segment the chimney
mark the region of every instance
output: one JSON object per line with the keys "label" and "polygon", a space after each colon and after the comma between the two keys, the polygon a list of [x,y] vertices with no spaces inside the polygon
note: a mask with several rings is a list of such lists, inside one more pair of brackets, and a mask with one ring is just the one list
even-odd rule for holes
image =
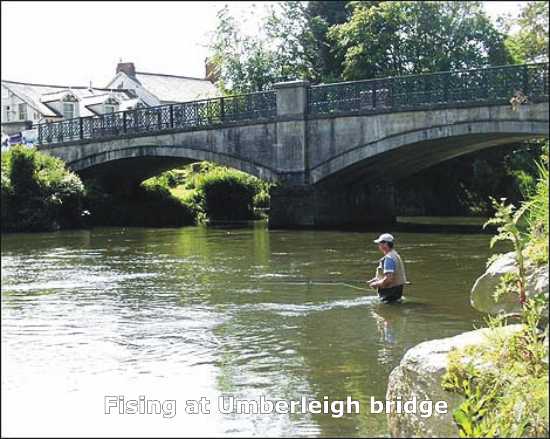
{"label": "chimney", "polygon": [[205,78],[213,83],[215,83],[220,79],[219,74],[219,67],[215,66],[213,62],[208,59],[210,58],[206,58],[205,61]]}
{"label": "chimney", "polygon": [[116,69],[116,73],[123,72],[127,75],[131,77],[135,77],[135,68],[134,63],[129,62],[125,63],[119,62]]}

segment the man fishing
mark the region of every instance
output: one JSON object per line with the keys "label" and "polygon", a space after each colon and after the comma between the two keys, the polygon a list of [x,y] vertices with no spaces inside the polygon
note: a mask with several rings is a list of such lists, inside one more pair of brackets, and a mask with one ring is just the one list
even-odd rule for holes
{"label": "man fishing", "polygon": [[396,302],[402,298],[404,285],[407,283],[405,268],[401,258],[394,248],[394,237],[388,233],[383,233],[373,242],[377,244],[379,249],[384,255],[380,260],[376,272],[376,276],[368,282],[371,287],[377,289],[379,297],[383,303],[387,303]]}

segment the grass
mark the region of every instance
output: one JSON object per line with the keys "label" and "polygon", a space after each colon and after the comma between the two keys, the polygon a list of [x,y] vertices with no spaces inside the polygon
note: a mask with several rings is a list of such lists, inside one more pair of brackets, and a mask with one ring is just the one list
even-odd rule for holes
{"label": "grass", "polygon": [[[506,315],[488,319],[489,335],[486,343],[449,354],[449,367],[442,381],[443,389],[463,395],[465,401],[452,413],[461,437],[549,437],[548,400],[548,351],[543,344],[544,336],[548,334],[548,322],[541,319],[548,305],[548,297],[543,293],[536,296],[525,294],[526,276],[525,269],[526,259],[537,265],[548,264],[548,145],[538,165],[538,178],[534,187],[530,188],[526,200],[519,209],[503,200],[495,203],[496,215],[486,223],[498,226],[497,234],[491,242],[508,241],[514,244],[518,270],[503,277],[495,292],[497,296],[504,292],[516,293],[523,309],[519,317],[522,329],[511,335],[504,336],[501,329],[507,322]],[[547,326],[545,331],[540,330],[543,323]]]}
{"label": "grass", "polygon": [[166,172],[157,177],[147,180],[144,184],[158,184],[169,190],[171,194],[191,209],[195,214],[197,222],[208,220],[217,220],[226,221],[254,219],[258,217],[257,211],[261,208],[267,208],[269,204],[269,194],[270,184],[243,172],[208,162],[202,162],[189,165]]}

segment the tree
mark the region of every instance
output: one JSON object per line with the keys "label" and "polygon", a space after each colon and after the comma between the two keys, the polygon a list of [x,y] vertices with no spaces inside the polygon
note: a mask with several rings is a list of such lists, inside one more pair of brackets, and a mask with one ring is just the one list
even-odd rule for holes
{"label": "tree", "polygon": [[506,41],[506,45],[512,54],[516,62],[537,62],[548,61],[549,57],[549,50],[548,46],[549,36],[549,3],[546,1],[529,1],[524,3],[518,17],[514,19],[504,19],[505,23],[505,27],[509,30],[515,26],[520,29],[515,32],[511,32]]}
{"label": "tree", "polygon": [[270,12],[264,26],[266,31],[266,43],[272,48],[274,64],[275,75],[279,80],[308,79],[312,76],[311,54],[306,54],[306,41],[311,41],[311,36],[307,31],[306,10],[305,2],[295,1],[282,1],[271,7]]}
{"label": "tree", "polygon": [[504,35],[496,29],[484,12],[481,2],[457,2],[449,1],[431,2],[397,1],[395,2],[384,2],[374,5],[369,2],[358,2],[354,4],[352,17],[345,23],[333,26],[328,33],[329,39],[335,47],[334,54],[344,59],[343,78],[348,80],[422,73],[479,67],[489,65],[505,64],[510,58],[504,43]]}
{"label": "tree", "polygon": [[220,79],[218,85],[223,92],[232,94],[259,91],[271,88],[275,82],[297,79],[306,79],[311,77],[311,66],[306,55],[303,42],[307,39],[305,7],[302,2],[284,1],[272,6],[266,19],[261,22],[257,34],[253,36],[243,34],[235,18],[231,15],[227,6],[218,11],[218,23],[210,48],[211,54],[209,58]]}
{"label": "tree", "polygon": [[263,90],[274,82],[273,61],[273,53],[265,47],[261,40],[244,35],[241,31],[234,17],[230,13],[226,5],[217,13],[218,23],[209,47],[211,52],[209,59],[215,70],[216,75],[219,79],[217,84],[223,94],[236,94]]}
{"label": "tree", "polygon": [[351,15],[349,6],[350,1],[309,1],[305,10],[306,18],[306,31],[302,43],[305,48],[305,52],[309,62],[312,67],[311,78],[314,82],[332,82],[341,79],[343,59],[331,52],[331,45],[328,39],[328,31],[332,26],[344,23],[348,20]]}

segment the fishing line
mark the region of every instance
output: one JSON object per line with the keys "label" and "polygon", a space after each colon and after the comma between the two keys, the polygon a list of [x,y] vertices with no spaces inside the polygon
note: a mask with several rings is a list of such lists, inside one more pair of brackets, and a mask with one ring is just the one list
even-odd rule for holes
{"label": "fishing line", "polygon": [[[315,280],[311,279],[289,279],[271,280],[263,281],[260,279],[255,279],[261,284],[283,284],[310,285],[339,285],[346,286],[353,289],[364,291],[372,291],[372,288],[360,287],[356,285],[351,284],[350,282],[364,283],[364,280],[349,280],[343,281],[324,279]],[[243,280],[242,283],[247,282]]]}

